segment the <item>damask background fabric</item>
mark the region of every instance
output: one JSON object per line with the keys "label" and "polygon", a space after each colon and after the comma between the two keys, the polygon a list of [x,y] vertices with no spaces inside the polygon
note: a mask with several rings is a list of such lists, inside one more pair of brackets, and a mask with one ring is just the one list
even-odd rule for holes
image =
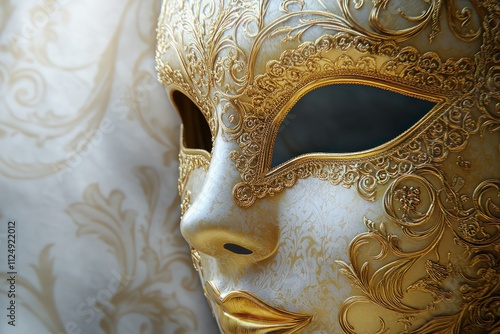
{"label": "damask background fabric", "polygon": [[66,0],[24,1],[2,0],[0,6],[0,270],[2,276],[0,287],[0,333],[217,333],[216,327],[204,298],[191,262],[189,249],[179,232],[179,214],[177,192],[178,119],[156,77],[154,60],[155,30],[161,1],[79,1]]}

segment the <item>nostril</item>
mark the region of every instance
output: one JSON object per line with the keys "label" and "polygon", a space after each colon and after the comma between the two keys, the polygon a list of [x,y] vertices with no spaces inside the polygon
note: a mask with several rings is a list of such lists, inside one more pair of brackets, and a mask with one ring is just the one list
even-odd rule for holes
{"label": "nostril", "polygon": [[245,255],[249,255],[253,253],[252,251],[246,248],[239,245],[230,243],[226,243],[223,247],[228,250],[236,254]]}
{"label": "nostril", "polygon": [[[279,237],[279,227],[273,223],[265,222],[266,228],[251,229],[246,227],[246,222],[243,229],[234,223],[234,221],[241,219],[240,215],[229,216],[218,209],[213,212],[201,213],[203,210],[208,211],[209,206],[205,206],[205,197],[211,197],[198,195],[198,197],[183,217],[181,223],[181,233],[188,242],[193,247],[199,252],[215,259],[223,259],[235,263],[255,263],[268,258],[274,254],[277,248]],[[244,216],[249,221],[253,221],[254,218],[251,219]],[[202,208],[197,210],[198,205]],[[233,221],[231,225],[229,220]],[[248,214],[244,212],[241,214]]]}

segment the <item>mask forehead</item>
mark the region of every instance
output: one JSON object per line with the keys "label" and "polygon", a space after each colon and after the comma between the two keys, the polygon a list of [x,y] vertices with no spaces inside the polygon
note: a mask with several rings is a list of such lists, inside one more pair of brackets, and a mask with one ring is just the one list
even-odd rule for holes
{"label": "mask forehead", "polygon": [[[168,86],[172,84],[184,92],[203,108],[207,97],[215,95],[237,97],[254,82],[256,76],[268,72],[268,61],[278,60],[284,51],[296,49],[304,41],[314,42],[325,34],[333,35],[342,32],[349,36],[369,38],[373,41],[387,41],[398,42],[400,46],[411,45],[418,48],[419,53],[436,52],[442,60],[474,55],[481,43],[480,34],[481,30],[479,12],[472,5],[465,7],[463,15],[458,15],[456,6],[433,1],[429,3],[418,1],[407,2],[391,1],[370,3],[362,1],[293,1],[164,1],[158,29],[158,48],[157,59],[159,66],[160,80]],[[336,48],[347,47],[338,44]]]}

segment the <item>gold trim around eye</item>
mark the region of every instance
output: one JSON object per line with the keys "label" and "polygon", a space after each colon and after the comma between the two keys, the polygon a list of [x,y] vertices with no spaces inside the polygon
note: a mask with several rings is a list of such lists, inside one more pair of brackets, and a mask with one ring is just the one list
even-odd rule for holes
{"label": "gold trim around eye", "polygon": [[[305,42],[294,49],[284,51],[279,59],[267,62],[265,73],[256,77],[246,90],[247,105],[242,111],[242,126],[235,131],[228,131],[232,139],[239,143],[240,150],[231,152],[231,157],[241,175],[242,181],[234,186],[233,195],[237,204],[242,207],[249,207],[259,198],[276,194],[294,185],[298,180],[313,177],[346,187],[354,186],[365,200],[373,201],[379,186],[424,164],[443,162],[450,152],[457,152],[463,149],[471,136],[485,119],[478,119],[472,102],[477,84],[474,74],[478,65],[474,58],[442,59],[436,52],[421,53],[413,47],[399,45],[392,41],[375,40],[362,36],[341,32],[334,35],[323,35],[314,42]],[[306,154],[290,160],[270,170],[272,158],[271,148],[281,120],[295,102],[303,95],[315,88],[333,83],[353,83],[373,86],[437,103],[422,119],[400,135],[384,144],[369,150],[352,153]],[[469,125],[452,124],[446,119],[455,117],[456,110],[465,118],[470,119]],[[453,134],[456,140],[450,140],[449,134]]]}
{"label": "gold trim around eye", "polygon": [[[446,101],[446,97],[436,94],[422,93],[404,86],[379,80],[368,79],[352,76],[342,76],[344,77],[326,78],[316,80],[298,90],[292,98],[285,103],[283,107],[276,115],[271,126],[271,134],[264,143],[264,151],[269,152],[265,158],[261,172],[265,177],[269,177],[287,168],[288,166],[313,160],[332,161],[336,161],[357,160],[369,158],[375,158],[379,154],[389,152],[406,140],[416,134],[423,124],[427,123],[434,118],[436,114],[440,114],[443,105]],[[288,160],[285,162],[273,167],[271,165],[275,142],[279,128],[285,117],[297,102],[308,93],[318,88],[336,84],[355,84],[375,87],[408,96],[436,103],[434,107],[427,111],[426,115],[398,136],[382,144],[370,149],[361,151],[345,153],[313,153],[303,154]]]}

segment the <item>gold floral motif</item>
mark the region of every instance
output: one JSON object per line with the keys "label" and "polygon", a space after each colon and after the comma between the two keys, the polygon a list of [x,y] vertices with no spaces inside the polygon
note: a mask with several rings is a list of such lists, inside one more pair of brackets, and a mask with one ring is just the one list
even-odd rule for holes
{"label": "gold floral motif", "polygon": [[[380,227],[368,220],[364,221],[369,231],[359,235],[352,240],[349,251],[350,264],[336,260],[342,270],[363,293],[352,297],[343,303],[339,317],[343,330],[348,333],[357,333],[348,320],[348,313],[359,303],[373,303],[387,310],[410,317],[412,321],[400,321],[405,333],[431,333],[438,329],[447,333],[484,332],[500,328],[498,305],[500,290],[500,271],[498,241],[500,237],[500,210],[492,201],[493,196],[500,194],[500,180],[491,179],[480,183],[474,191],[471,207],[464,207],[460,194],[454,191],[443,172],[433,167],[422,167],[407,175],[397,178],[386,191],[385,198],[386,213],[392,222],[403,233],[392,234],[386,231],[391,227],[383,222]],[[405,214],[407,205],[400,202],[401,190],[407,187],[405,193],[410,193],[407,184],[420,184],[421,195],[427,199],[426,204],[414,202],[414,215]],[[420,291],[431,296],[431,303],[426,305],[409,304],[404,302],[405,293]],[[453,254],[448,253],[448,263],[440,262],[440,245],[454,240],[463,250]],[[370,244],[377,244],[381,251],[369,260],[361,260],[364,247]],[[451,299],[458,300],[459,310],[450,315],[446,309],[435,307],[441,303],[445,303]],[[423,271],[423,276],[412,283],[404,283],[407,274]],[[444,288],[452,278],[460,282],[458,288],[451,290]],[[470,267],[460,265],[460,269],[456,268],[450,260],[452,254],[454,261],[466,261]],[[419,249],[404,250],[411,244],[411,240],[418,241]],[[473,223],[475,233],[465,229],[462,224]],[[429,313],[433,316],[431,320],[422,321]],[[420,325],[414,325],[420,319]],[[397,208],[403,208],[402,213]]]}
{"label": "gold floral motif", "polygon": [[452,265],[450,261],[445,265],[433,261],[429,259],[425,262],[425,266],[426,276],[418,280],[407,287],[406,291],[419,290],[431,294],[433,299],[432,303],[427,307],[430,309],[434,309],[434,305],[446,299],[446,300],[450,299],[452,295],[451,291],[444,290],[441,286],[442,282],[448,278],[452,272]]}
{"label": "gold floral motif", "polygon": [[396,189],[394,193],[395,199],[399,200],[402,205],[402,210],[404,211],[403,220],[410,216],[410,212],[416,212],[416,207],[421,203],[420,196],[420,188],[411,186],[404,186],[401,188]]}

